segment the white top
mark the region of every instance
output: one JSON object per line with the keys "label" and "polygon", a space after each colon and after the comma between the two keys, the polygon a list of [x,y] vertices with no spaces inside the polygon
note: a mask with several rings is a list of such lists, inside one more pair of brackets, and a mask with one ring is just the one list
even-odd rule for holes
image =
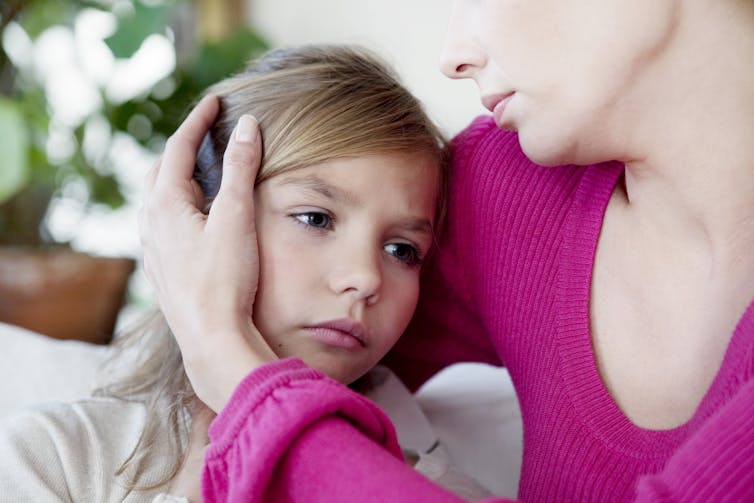
{"label": "white top", "polygon": [[[61,403],[44,404],[4,419],[0,426],[0,502],[40,501],[49,502],[88,502],[97,503],[120,502],[150,502],[161,491],[132,492],[118,484],[115,474],[134,449],[144,425],[145,411],[143,405],[106,398],[94,398],[69,404]],[[159,462],[150,466],[146,480],[163,475]],[[155,454],[160,451],[159,443],[154,447]]]}

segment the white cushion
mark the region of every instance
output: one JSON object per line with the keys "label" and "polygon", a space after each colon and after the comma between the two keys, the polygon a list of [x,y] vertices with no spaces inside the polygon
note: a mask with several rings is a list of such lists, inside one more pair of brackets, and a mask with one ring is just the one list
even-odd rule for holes
{"label": "white cushion", "polygon": [[90,396],[94,387],[97,370],[108,354],[109,347],[69,340],[57,340],[7,324],[0,323],[0,380],[3,384],[3,391],[0,395],[0,417],[8,414],[20,408],[41,402],[60,401],[72,401]]}
{"label": "white cushion", "polygon": [[416,397],[421,407],[449,454],[452,465],[475,478],[496,495],[516,498],[521,465],[523,428],[519,405],[509,374],[505,369],[482,364],[463,363],[446,368],[431,379],[417,392]]}

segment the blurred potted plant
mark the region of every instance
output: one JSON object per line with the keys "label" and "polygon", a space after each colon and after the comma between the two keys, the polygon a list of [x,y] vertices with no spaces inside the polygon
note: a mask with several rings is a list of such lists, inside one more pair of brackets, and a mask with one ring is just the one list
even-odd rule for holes
{"label": "blurred potted plant", "polygon": [[[105,207],[117,209],[127,201],[108,152],[116,137],[126,135],[148,151],[160,152],[166,138],[173,132],[198,94],[208,85],[242,68],[247,60],[268,47],[260,36],[241,26],[243,16],[235,16],[235,28],[221,36],[196,35],[197,12],[205,13],[210,2],[202,1],[198,4],[177,0],[25,0],[6,0],[0,7],[0,32],[4,41],[0,56],[0,241],[0,320],[60,338],[73,338],[108,343],[135,264],[132,258],[99,257],[73,251],[69,243],[56,241],[47,224],[51,205],[67,192],[74,192],[84,208]],[[55,115],[49,82],[27,54],[15,48],[11,31],[31,48],[39,36],[57,27],[71,31],[83,11],[105,13],[118,23],[105,41],[117,62],[132,58],[148,38],[158,33],[173,41],[175,65],[170,73],[126,101],[111,97],[102,84],[97,85],[96,105],[73,121],[62,121]],[[56,138],[64,137],[68,146],[63,155],[53,149]],[[215,2],[209,14],[223,6]],[[226,4],[240,9],[239,2]]]}

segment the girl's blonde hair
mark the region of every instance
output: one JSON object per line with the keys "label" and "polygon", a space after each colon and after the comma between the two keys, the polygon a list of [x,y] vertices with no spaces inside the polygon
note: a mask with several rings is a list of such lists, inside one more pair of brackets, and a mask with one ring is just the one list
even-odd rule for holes
{"label": "girl's blonde hair", "polygon": [[[224,80],[207,90],[220,98],[220,112],[198,151],[194,176],[205,194],[208,210],[219,189],[223,155],[234,126],[242,114],[253,114],[259,122],[264,146],[263,159],[256,183],[285,172],[338,158],[397,152],[426,154],[436,159],[440,177],[439,195],[435,218],[435,229],[441,224],[445,207],[447,175],[446,145],[441,135],[425,113],[419,101],[404,88],[386,65],[366,50],[357,47],[321,45],[273,51],[252,62],[244,72]],[[136,447],[117,473],[130,489],[153,489],[171,481],[181,468],[187,448],[191,415],[197,399],[183,368],[180,350],[160,313],[156,313],[147,320],[116,339],[117,349],[108,364],[111,380],[94,394],[145,403],[146,424]],[[165,475],[154,480],[142,480],[145,467],[155,459],[149,447],[167,438],[168,452],[158,455],[168,463]]]}

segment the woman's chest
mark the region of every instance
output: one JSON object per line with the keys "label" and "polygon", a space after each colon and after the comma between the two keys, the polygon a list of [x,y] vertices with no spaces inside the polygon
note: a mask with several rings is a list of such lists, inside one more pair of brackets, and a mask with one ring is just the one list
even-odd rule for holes
{"label": "woman's chest", "polygon": [[725,284],[706,281],[703,275],[669,263],[662,267],[648,260],[643,265],[641,258],[626,260],[625,253],[611,256],[598,248],[592,278],[589,308],[589,331],[596,366],[605,387],[624,415],[634,424],[643,428],[663,430],[680,426],[692,417],[713,383],[723,363],[737,324],[750,300],[739,292],[730,291]]}

